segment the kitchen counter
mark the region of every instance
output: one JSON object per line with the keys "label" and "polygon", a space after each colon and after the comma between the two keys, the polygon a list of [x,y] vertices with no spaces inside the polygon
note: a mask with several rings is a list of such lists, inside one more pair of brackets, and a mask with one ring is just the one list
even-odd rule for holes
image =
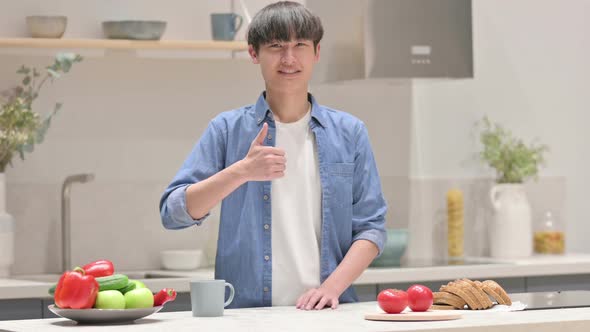
{"label": "kitchen counter", "polygon": [[[189,292],[189,281],[193,279],[213,279],[214,275],[213,267],[189,272],[185,271],[117,271],[116,273],[126,274],[132,278],[144,282],[147,287],[154,291],[164,288],[173,288],[179,292]],[[10,279],[0,279],[0,300],[9,299],[44,298],[48,298],[52,297],[48,293],[49,288],[59,280],[59,275],[52,275],[37,275],[15,276]],[[148,274],[153,276],[147,279],[135,278],[132,275],[143,275]],[[35,279],[52,280],[50,281],[38,281]]]}
{"label": "kitchen counter", "polygon": [[392,268],[373,268],[369,269],[355,281],[355,284],[370,284],[427,281],[440,280],[449,280],[459,278],[468,278],[472,279],[547,276],[584,274],[590,274],[590,254],[568,254],[566,255],[535,255],[529,258],[508,260],[497,260],[489,258],[474,258],[470,260],[482,262],[481,264],[436,266],[432,267]]}
{"label": "kitchen counter", "polygon": [[[336,310],[327,309],[319,311],[303,311],[290,307],[231,309],[225,311],[224,317],[202,318],[194,318],[189,311],[166,313],[157,313],[129,324],[108,325],[108,330],[117,331],[212,331],[220,332],[229,331],[332,331],[344,332],[351,331],[357,332],[368,331],[429,331],[446,332],[467,330],[472,331],[500,332],[525,331],[546,332],[560,330],[565,330],[569,332],[590,331],[590,308],[561,309],[508,312],[495,312],[477,311],[465,313],[461,319],[449,321],[415,322],[385,322],[364,320],[364,313],[380,312],[375,302],[360,303],[340,305]],[[16,321],[0,321],[0,329],[12,331],[62,331],[66,328],[76,326],[75,322],[62,318],[52,319],[20,320]],[[76,330],[85,331],[105,330],[105,326],[95,325],[79,325]]]}
{"label": "kitchen counter", "polygon": [[[590,274],[590,254],[568,254],[563,256],[551,255],[536,255],[529,258],[509,260],[499,260],[488,258],[468,258],[470,265],[451,265],[416,267],[372,268],[366,269],[353,284],[361,285],[395,283],[446,280],[461,278],[477,279],[482,278],[502,278],[584,274]],[[192,278],[201,278],[207,270],[202,270],[179,272],[181,271],[153,271],[159,275],[178,276],[186,276]],[[213,276],[213,269],[210,269],[211,279]]]}
{"label": "kitchen counter", "polygon": [[[452,265],[425,267],[371,268],[367,269],[353,284],[362,285],[447,280],[462,278],[480,279],[485,278],[499,278],[590,274],[590,254],[569,254],[562,256],[535,256],[525,259],[499,261],[486,258],[476,259],[482,264],[462,265]],[[189,292],[189,279],[212,279],[214,275],[213,267],[192,271],[144,271],[122,272],[117,273],[148,273],[162,278],[141,279],[150,289],[155,290],[167,287],[175,288],[179,292]],[[49,297],[47,291],[54,282],[27,281],[25,276],[17,277],[10,279],[0,279],[0,299],[35,298]]]}

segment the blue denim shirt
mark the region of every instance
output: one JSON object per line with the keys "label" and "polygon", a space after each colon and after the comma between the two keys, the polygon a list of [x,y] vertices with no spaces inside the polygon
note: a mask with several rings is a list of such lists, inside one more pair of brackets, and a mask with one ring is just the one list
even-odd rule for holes
{"label": "blue denim shirt", "polygon": [[[375,243],[381,253],[386,237],[384,226],[387,207],[382,194],[380,180],[365,125],[353,116],[318,104],[310,94],[308,98],[312,105],[310,127],[315,135],[318,155],[322,197],[322,216],[320,258],[320,281],[324,282],[340,263],[354,241],[364,239]],[[272,283],[271,212],[272,197],[270,181],[249,181],[222,200],[215,270],[215,279],[224,279],[235,286],[235,296],[230,308],[271,306]],[[263,93],[255,104],[220,114],[209,123],[208,127],[162,196],[160,203],[162,223],[166,229],[180,229],[200,224],[208,215],[195,221],[188,213],[186,206],[186,189],[189,185],[203,180],[242,159],[247,155],[251,144],[265,121],[269,126],[265,145],[274,146],[276,128],[271,111]],[[339,297],[341,303],[358,301],[354,289],[350,287]]]}

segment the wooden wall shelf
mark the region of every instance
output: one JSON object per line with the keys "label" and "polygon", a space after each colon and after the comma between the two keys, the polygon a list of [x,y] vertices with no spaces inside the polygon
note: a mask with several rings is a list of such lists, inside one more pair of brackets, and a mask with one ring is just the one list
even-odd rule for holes
{"label": "wooden wall shelf", "polygon": [[18,48],[79,49],[125,49],[138,50],[142,49],[161,50],[193,50],[216,51],[247,51],[247,41],[222,41],[200,40],[168,40],[150,41],[128,40],[106,39],[74,39],[66,38],[56,39],[34,38],[0,38],[0,48]]}

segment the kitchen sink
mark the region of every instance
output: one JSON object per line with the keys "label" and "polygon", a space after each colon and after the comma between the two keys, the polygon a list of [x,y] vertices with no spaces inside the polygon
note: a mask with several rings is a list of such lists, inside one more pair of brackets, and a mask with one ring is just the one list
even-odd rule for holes
{"label": "kitchen sink", "polygon": [[[60,274],[33,274],[31,275],[15,275],[11,277],[11,279],[20,280],[34,281],[41,282],[51,282],[56,283],[62,275]],[[128,272],[116,272],[127,275],[131,279],[159,279],[163,278],[168,279],[173,279],[186,278],[181,276],[175,276],[165,275],[149,272],[135,272],[132,271]]]}

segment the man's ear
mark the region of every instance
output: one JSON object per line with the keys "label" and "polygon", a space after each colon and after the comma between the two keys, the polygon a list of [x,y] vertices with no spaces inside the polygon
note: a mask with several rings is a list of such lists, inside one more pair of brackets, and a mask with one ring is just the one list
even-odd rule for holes
{"label": "man's ear", "polygon": [[316,48],[315,55],[315,61],[318,62],[320,58],[320,44],[318,43]]}
{"label": "man's ear", "polygon": [[252,45],[248,45],[248,52],[251,58],[253,63],[255,64],[259,64],[259,62],[257,54],[253,46]]}

